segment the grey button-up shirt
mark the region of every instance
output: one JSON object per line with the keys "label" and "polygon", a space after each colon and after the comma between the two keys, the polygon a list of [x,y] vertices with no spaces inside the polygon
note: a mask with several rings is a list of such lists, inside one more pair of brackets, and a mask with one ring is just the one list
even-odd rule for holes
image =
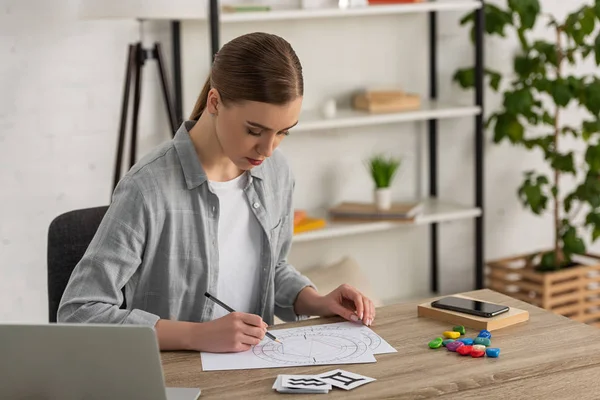
{"label": "grey button-up shirt", "polygon": [[[159,319],[166,319],[201,322],[211,320],[216,304],[203,296],[207,290],[218,298],[217,285],[219,277],[218,236],[219,200],[209,188],[207,177],[200,163],[189,134],[195,122],[185,120],[172,141],[168,141],[141,159],[123,178],[115,190],[109,209],[85,254],[72,273],[58,309],[58,322],[113,323],[140,324],[154,326]],[[299,291],[313,284],[286,261],[291,244],[293,231],[293,215],[292,196],[295,180],[282,154],[277,149],[270,158],[251,170],[248,183],[244,190],[248,201],[262,228],[260,294],[253,313],[260,315],[267,324],[273,324],[275,314],[285,322],[304,318],[295,313],[293,306]],[[122,287],[125,287],[126,309],[120,309],[123,299]]]}

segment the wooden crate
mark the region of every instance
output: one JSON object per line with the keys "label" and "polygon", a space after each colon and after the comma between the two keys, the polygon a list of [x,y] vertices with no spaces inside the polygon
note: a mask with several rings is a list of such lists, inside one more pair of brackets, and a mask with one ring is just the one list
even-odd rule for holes
{"label": "wooden crate", "polygon": [[488,262],[486,268],[487,287],[491,289],[553,312],[584,323],[600,327],[600,256],[590,255],[578,257],[577,261],[578,265],[560,271],[544,272],[538,272],[534,268],[540,256],[532,258],[530,253],[509,258]]}

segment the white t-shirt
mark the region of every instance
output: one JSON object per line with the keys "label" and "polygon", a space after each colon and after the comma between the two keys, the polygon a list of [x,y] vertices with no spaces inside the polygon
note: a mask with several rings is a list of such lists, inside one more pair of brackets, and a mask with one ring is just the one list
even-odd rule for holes
{"label": "white t-shirt", "polygon": [[[218,245],[219,263],[218,267],[219,271],[216,297],[236,311],[249,313],[254,312],[258,300],[260,271],[260,257],[262,242],[261,226],[250,208],[243,189],[248,184],[248,175],[247,171],[234,179],[224,182],[209,181],[210,188],[219,197]],[[219,318],[229,313],[218,305],[214,306],[213,320]]]}

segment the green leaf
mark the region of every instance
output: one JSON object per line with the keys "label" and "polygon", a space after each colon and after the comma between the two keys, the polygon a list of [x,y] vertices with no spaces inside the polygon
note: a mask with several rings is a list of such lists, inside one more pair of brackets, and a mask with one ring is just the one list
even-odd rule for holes
{"label": "green leaf", "polygon": [[600,79],[594,77],[594,80],[586,85],[580,96],[580,102],[589,110],[592,115],[596,116],[600,114]]}
{"label": "green leaf", "polygon": [[596,0],[595,3],[594,7],[596,16],[600,18],[600,0]]}
{"label": "green leaf", "polygon": [[586,225],[592,228],[592,241],[596,241],[600,236],[600,213],[596,211],[592,211],[587,214],[586,219]]}
{"label": "green leaf", "polygon": [[585,36],[590,34],[594,31],[595,23],[596,16],[593,8],[586,7],[582,14],[580,21],[581,26],[581,30]]}
{"label": "green leaf", "polygon": [[576,228],[570,226],[566,231],[562,237],[563,245],[563,250],[565,255],[578,254],[585,254],[586,250],[586,246],[582,239],[577,236]]}
{"label": "green leaf", "polygon": [[600,132],[600,120],[596,120],[594,121],[584,121],[582,125],[582,136],[584,140],[588,141],[593,135],[593,134],[598,133]]}
{"label": "green leaf", "polygon": [[516,116],[508,113],[505,113],[497,115],[496,122],[494,129],[494,141],[497,143],[504,139],[504,138],[508,138],[512,143],[517,143],[522,141],[524,137],[524,129],[523,125],[519,122]]}
{"label": "green leaf", "polygon": [[530,29],[534,26],[538,15],[540,11],[540,5],[538,0],[509,0],[508,3],[509,7],[516,12],[519,16],[523,27]]}
{"label": "green leaf", "polygon": [[571,211],[573,202],[576,200],[576,196],[574,192],[570,194],[564,198],[563,203],[565,212],[569,212]]}
{"label": "green leaf", "polygon": [[471,88],[475,86],[475,73],[474,68],[463,68],[465,69],[460,69],[456,71],[453,77],[453,81],[458,83],[462,88]]}
{"label": "green leaf", "polygon": [[543,61],[547,62],[554,66],[558,66],[558,59],[557,48],[555,43],[546,42],[541,40],[536,40],[532,47],[543,57]]}
{"label": "green leaf", "polygon": [[548,196],[544,192],[544,188],[547,184],[547,179],[543,178],[539,180],[531,175],[527,176],[526,173],[526,178],[522,185],[518,188],[518,194],[523,205],[529,207],[533,213],[538,215],[542,213],[546,208],[548,200]]}
{"label": "green leaf", "polygon": [[594,42],[594,48],[593,48],[595,55],[595,60],[597,65],[600,65],[600,33],[599,33],[596,38]]}
{"label": "green leaf", "polygon": [[566,154],[562,154],[554,153],[551,159],[551,167],[556,170],[567,173],[575,173],[575,166],[573,154],[574,153],[570,152]]}
{"label": "green leaf", "polygon": [[595,145],[589,145],[585,153],[585,160],[588,165],[589,171],[600,173],[600,143]]}
{"label": "green leaf", "polygon": [[492,90],[498,91],[501,81],[502,77],[500,73],[486,69],[486,73],[489,75],[490,79],[490,86],[494,89]]}
{"label": "green leaf", "polygon": [[526,88],[522,88],[511,92],[506,92],[504,96],[504,106],[508,113],[515,114],[519,114],[526,115],[531,113],[534,103],[534,99],[532,94],[530,90]]}
{"label": "green leaf", "polygon": [[552,96],[555,102],[558,106],[565,107],[568,105],[572,98],[572,95],[569,87],[562,78],[560,78],[552,82]]}
{"label": "green leaf", "polygon": [[556,261],[556,257],[554,251],[550,251],[552,252],[547,252],[542,255],[539,266],[539,270],[543,271],[547,271],[558,270],[559,268]]}

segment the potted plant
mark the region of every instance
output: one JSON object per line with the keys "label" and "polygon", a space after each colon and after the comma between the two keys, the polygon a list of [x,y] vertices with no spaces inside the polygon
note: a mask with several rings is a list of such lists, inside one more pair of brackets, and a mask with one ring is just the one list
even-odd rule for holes
{"label": "potted plant", "polygon": [[369,159],[367,165],[375,186],[374,193],[374,199],[377,210],[390,210],[392,202],[391,189],[391,184],[401,163],[399,159],[392,157],[386,157],[378,153]]}
{"label": "potted plant", "polygon": [[[508,143],[542,155],[552,174],[548,175],[541,171],[525,171],[523,183],[516,189],[521,204],[537,216],[549,211],[553,218],[554,241],[547,249],[488,263],[489,287],[585,322],[592,319],[586,297],[594,288],[587,283],[595,281],[593,277],[600,269],[598,258],[587,254],[585,242],[594,243],[600,236],[600,145],[598,141],[600,130],[600,78],[594,75],[573,75],[572,67],[591,57],[600,66],[600,1],[576,9],[561,20],[543,13],[538,0],[509,0],[504,8],[485,3],[484,9],[486,34],[505,37],[508,31],[513,30],[519,44],[519,52],[514,56],[513,73],[509,79],[491,68],[485,68],[487,83],[493,90],[502,95],[502,107],[487,118],[486,126],[492,130],[494,143]],[[464,68],[455,72],[454,79],[462,88],[474,87],[474,68]],[[548,41],[533,37],[532,30],[536,24],[545,24],[555,32],[553,41]],[[578,109],[584,116],[580,124],[564,123],[561,118],[567,107]],[[470,13],[461,20],[461,24],[473,27],[474,13]],[[564,144],[567,137],[581,149],[580,153]],[[565,188],[565,177],[576,184]]]}

